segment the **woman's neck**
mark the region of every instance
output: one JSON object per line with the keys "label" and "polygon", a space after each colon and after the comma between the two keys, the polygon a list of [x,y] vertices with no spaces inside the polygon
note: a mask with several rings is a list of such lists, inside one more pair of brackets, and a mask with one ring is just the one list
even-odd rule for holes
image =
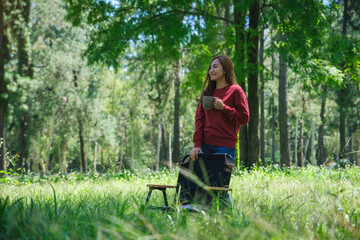
{"label": "woman's neck", "polygon": [[216,81],[216,89],[218,89],[228,86],[226,85],[230,85],[226,82],[225,78],[221,78],[223,79],[218,79],[220,80]]}

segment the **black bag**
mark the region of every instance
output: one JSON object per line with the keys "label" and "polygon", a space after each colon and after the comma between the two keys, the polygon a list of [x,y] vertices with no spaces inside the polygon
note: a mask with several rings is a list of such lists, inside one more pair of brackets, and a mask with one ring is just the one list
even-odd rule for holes
{"label": "black bag", "polygon": [[199,154],[198,159],[194,161],[190,159],[189,155],[185,156],[180,164],[180,170],[177,185],[177,194],[179,191],[179,200],[181,205],[191,204],[194,203],[209,204],[216,197],[213,191],[207,191],[205,187],[223,187],[228,188],[229,186],[233,165],[231,156],[227,154]]}

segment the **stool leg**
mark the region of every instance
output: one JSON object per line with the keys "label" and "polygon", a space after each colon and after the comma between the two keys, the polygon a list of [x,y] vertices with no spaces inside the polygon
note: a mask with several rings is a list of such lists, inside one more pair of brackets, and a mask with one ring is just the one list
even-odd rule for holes
{"label": "stool leg", "polygon": [[167,208],[168,206],[167,196],[166,193],[166,189],[162,189],[160,190],[164,193],[163,194],[165,205]]}
{"label": "stool leg", "polygon": [[154,189],[150,188],[148,193],[148,197],[147,195],[145,206],[146,206],[151,196],[152,192],[152,190]]}
{"label": "stool leg", "polygon": [[180,188],[180,186],[178,183],[175,190],[174,205],[178,204],[177,203],[177,200]]}

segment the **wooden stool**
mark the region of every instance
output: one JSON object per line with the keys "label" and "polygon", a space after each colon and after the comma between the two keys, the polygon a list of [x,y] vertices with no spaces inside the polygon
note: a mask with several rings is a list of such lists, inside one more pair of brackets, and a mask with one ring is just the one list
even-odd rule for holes
{"label": "wooden stool", "polygon": [[205,190],[210,193],[210,195],[216,196],[220,195],[219,196],[224,192],[229,192],[233,190],[227,186],[222,187],[218,187],[204,186],[204,190]]}
{"label": "wooden stool", "polygon": [[[148,184],[146,185],[149,189],[145,204],[146,207],[151,209],[174,210],[169,206],[166,191],[166,189],[171,188],[177,189],[175,191],[174,205],[180,204],[178,205],[204,204],[206,205],[211,204],[212,200],[217,199],[217,194],[222,198],[228,196],[226,195],[229,191],[233,191],[229,187],[233,165],[227,154],[199,154],[197,161],[190,160],[188,153],[181,161],[179,167],[179,173],[176,186],[168,185]],[[157,207],[147,206],[153,190],[157,190],[162,191],[165,205],[164,207]]]}
{"label": "wooden stool", "polygon": [[231,191],[233,190],[227,187],[218,187],[204,186],[204,189],[208,191],[216,191],[214,192],[223,191]]}

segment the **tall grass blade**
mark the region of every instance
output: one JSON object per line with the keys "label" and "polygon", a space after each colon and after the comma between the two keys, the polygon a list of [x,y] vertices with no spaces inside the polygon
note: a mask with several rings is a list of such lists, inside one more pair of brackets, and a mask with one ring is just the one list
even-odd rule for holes
{"label": "tall grass blade", "polygon": [[5,211],[9,202],[9,196],[7,196],[5,200],[2,198],[0,198],[0,228],[3,229],[4,229],[3,222],[4,224],[5,218]]}
{"label": "tall grass blade", "polygon": [[58,208],[56,194],[55,188],[53,186],[50,182],[49,180],[48,182],[51,187],[53,191],[54,199],[54,212],[57,217],[59,213],[58,212]]}

